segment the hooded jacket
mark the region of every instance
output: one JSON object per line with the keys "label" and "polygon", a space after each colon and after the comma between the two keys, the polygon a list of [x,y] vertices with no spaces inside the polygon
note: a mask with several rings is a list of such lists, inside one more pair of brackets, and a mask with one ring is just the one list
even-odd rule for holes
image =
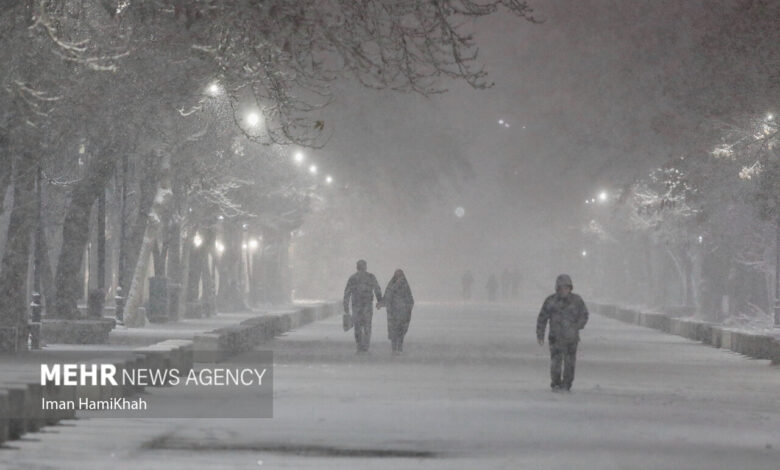
{"label": "hooded jacket", "polygon": [[548,339],[550,343],[561,342],[579,342],[579,330],[583,329],[588,321],[589,313],[583,300],[579,295],[572,293],[566,295],[559,293],[560,287],[566,286],[573,287],[570,276],[563,274],[556,279],[556,293],[547,297],[540,311],[537,321],[537,339],[543,339],[548,322],[550,326]]}

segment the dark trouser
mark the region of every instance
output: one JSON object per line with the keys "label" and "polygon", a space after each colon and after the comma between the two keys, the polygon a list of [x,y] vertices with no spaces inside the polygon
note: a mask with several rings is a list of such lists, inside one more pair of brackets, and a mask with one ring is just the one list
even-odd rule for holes
{"label": "dark trouser", "polygon": [[392,350],[400,352],[403,350],[403,342],[405,335],[408,330],[410,319],[407,315],[393,315],[388,312],[388,337],[391,341],[392,345]]}
{"label": "dark trouser", "polygon": [[576,355],[578,342],[566,342],[550,341],[551,367],[551,386],[569,389],[573,382],[575,373]]}
{"label": "dark trouser", "polygon": [[355,310],[353,314],[354,332],[357,348],[360,351],[367,351],[370,344],[371,330],[373,310],[369,304],[368,308],[363,308]]}

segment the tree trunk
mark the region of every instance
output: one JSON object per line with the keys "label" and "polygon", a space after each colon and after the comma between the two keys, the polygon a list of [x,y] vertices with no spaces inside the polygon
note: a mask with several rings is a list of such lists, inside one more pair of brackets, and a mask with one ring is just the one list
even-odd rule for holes
{"label": "tree trunk", "polygon": [[167,153],[162,160],[159,186],[150,211],[146,225],[146,229],[127,298],[124,316],[126,327],[143,327],[146,319],[138,310],[143,296],[144,284],[146,280],[152,248],[159,238],[163,220],[170,204],[172,197],[170,167],[170,157]]}
{"label": "tree trunk", "polygon": [[26,327],[26,318],[27,308],[26,287],[32,234],[35,222],[35,195],[34,190],[36,170],[36,160],[29,155],[22,155],[15,158],[13,175],[14,193],[13,208],[11,212],[5,250],[0,267],[0,326],[16,328],[16,342],[11,346],[15,351],[27,349]]}
{"label": "tree trunk", "polygon": [[242,261],[241,233],[235,226],[227,226],[223,233],[223,243],[225,247],[224,253],[222,253],[219,265],[219,282],[217,298],[217,303],[221,311],[240,311],[248,309],[243,297],[241,278],[243,277]]}
{"label": "tree trunk", "polygon": [[[215,280],[209,265],[209,253],[213,252],[216,236],[213,228],[204,230],[202,252],[200,276],[202,280],[201,302],[203,310],[205,316],[213,316],[217,312],[216,299],[216,295]],[[211,262],[216,263],[216,259],[214,257]]]}
{"label": "tree trunk", "polygon": [[156,156],[151,154],[145,158],[143,171],[140,178],[138,208],[137,214],[131,232],[124,242],[126,246],[123,272],[119,275],[123,282],[120,284],[127,297],[133,277],[146,230],[150,212],[157,189],[158,179],[160,170],[155,160]]}
{"label": "tree trunk", "polygon": [[109,156],[105,158],[93,158],[88,165],[86,176],[77,183],[72,191],[71,200],[63,223],[62,236],[63,242],[59,257],[55,278],[56,294],[53,313],[56,318],[75,318],[79,316],[77,301],[80,296],[79,277],[83,261],[83,257],[89,236],[89,221],[91,209],[101,191],[105,191],[105,187],[113,171],[115,160]]}
{"label": "tree trunk", "polygon": [[187,300],[189,297],[188,287],[189,283],[190,263],[193,239],[192,235],[184,238],[184,244],[182,250],[180,273],[180,282],[181,288],[179,293],[179,297],[177,318],[183,318],[186,316]]}

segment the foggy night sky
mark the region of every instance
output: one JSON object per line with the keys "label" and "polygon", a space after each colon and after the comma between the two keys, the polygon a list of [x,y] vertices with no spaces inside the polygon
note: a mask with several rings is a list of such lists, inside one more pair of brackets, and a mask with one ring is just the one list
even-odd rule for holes
{"label": "foggy night sky", "polygon": [[[530,2],[542,24],[530,24],[508,15],[495,15],[477,22],[476,29],[481,60],[495,85],[489,90],[474,90],[462,83],[447,83],[448,93],[431,97],[364,90],[348,85],[337,88],[338,100],[326,114],[334,137],[317,156],[353,197],[350,254],[338,267],[338,276],[352,272],[356,258],[365,257],[383,284],[395,267],[406,267],[410,280],[426,278],[425,290],[438,297],[452,295],[465,268],[473,268],[477,278],[475,288],[481,293],[488,273],[500,274],[504,267],[518,267],[547,290],[556,271],[588,272],[575,255],[580,252],[579,228],[588,215],[584,200],[614,182],[639,177],[675,153],[677,142],[657,131],[657,124],[674,111],[664,87],[675,86],[675,74],[687,65],[700,24],[707,20],[708,10],[701,2],[653,1],[586,1]],[[453,213],[457,206],[465,207],[466,216],[459,220]],[[498,119],[505,119],[512,127],[500,127]]]}

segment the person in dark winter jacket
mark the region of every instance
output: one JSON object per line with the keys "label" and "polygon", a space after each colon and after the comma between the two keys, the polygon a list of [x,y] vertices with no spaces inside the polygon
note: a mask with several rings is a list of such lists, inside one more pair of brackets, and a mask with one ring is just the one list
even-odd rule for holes
{"label": "person in dark winter jacket", "polygon": [[381,289],[375,276],[367,271],[367,264],[365,260],[358,260],[357,265],[357,272],[350,277],[344,291],[343,306],[345,314],[349,314],[349,307],[351,302],[355,338],[358,353],[368,352],[370,341],[373,312],[373,300],[375,296],[378,303],[382,301]]}
{"label": "person in dark winter jacket", "polygon": [[496,276],[493,274],[491,274],[486,284],[486,288],[488,292],[488,298],[490,302],[496,301],[496,295],[499,285]]}
{"label": "person in dark winter jacket", "polygon": [[583,299],[578,295],[573,293],[573,284],[569,275],[561,274],[556,280],[556,293],[547,297],[538,316],[536,332],[539,345],[543,345],[545,330],[549,322],[549,333],[548,338],[551,357],[551,386],[553,390],[570,390],[574,379],[577,347],[579,342],[579,331],[585,327],[589,314]]}
{"label": "person in dark winter jacket", "polygon": [[414,300],[409,284],[402,270],[397,269],[385,290],[383,301],[378,305],[380,309],[383,306],[387,308],[388,337],[392,344],[392,350],[394,354],[400,354],[403,350],[403,341],[409,327]]}
{"label": "person in dark winter jacket", "polygon": [[472,285],[474,282],[474,278],[470,270],[467,270],[464,274],[462,278],[462,297],[464,301],[471,300],[472,290]]}

